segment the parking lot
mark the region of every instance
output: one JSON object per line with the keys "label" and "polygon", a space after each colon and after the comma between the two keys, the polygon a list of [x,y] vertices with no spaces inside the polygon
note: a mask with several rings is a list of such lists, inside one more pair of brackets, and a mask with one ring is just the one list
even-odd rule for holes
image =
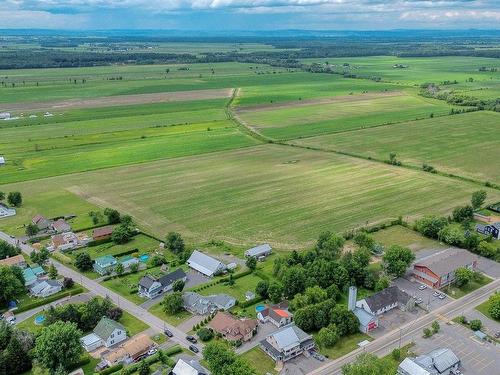
{"label": "parking lot", "polygon": [[325,362],[321,362],[311,356],[306,357],[303,353],[302,355],[296,357],[286,362],[283,368],[280,372],[280,375],[304,375],[308,374],[322,365]]}
{"label": "parking lot", "polygon": [[[411,281],[407,279],[401,278],[397,278],[394,282],[399,288],[415,298],[416,299],[421,298],[422,302],[418,305],[422,308],[428,311],[431,311],[442,306],[451,301],[450,297],[445,295],[445,299],[441,299],[437,296],[433,294],[437,291],[429,287],[422,290],[418,288],[424,285],[416,281]],[[438,292],[442,295],[444,293]]]}
{"label": "parking lot", "polygon": [[412,350],[418,355],[427,353],[438,348],[450,348],[458,357],[461,361],[462,365],[461,371],[466,375],[491,375],[499,373],[500,361],[500,348],[491,343],[483,342],[476,338],[471,330],[459,324],[450,325],[440,322],[441,327],[440,332],[430,338],[424,339],[421,334],[417,335],[414,340],[416,345]]}

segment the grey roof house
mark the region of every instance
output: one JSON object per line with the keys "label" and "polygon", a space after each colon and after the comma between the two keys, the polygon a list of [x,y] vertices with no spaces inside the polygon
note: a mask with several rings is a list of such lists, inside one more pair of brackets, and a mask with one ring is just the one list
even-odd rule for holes
{"label": "grey roof house", "polygon": [[461,364],[460,359],[455,355],[451,349],[445,348],[439,348],[425,355],[414,358],[405,358],[398,368],[398,375],[443,375],[454,374]]}
{"label": "grey roof house", "polygon": [[227,266],[218,260],[207,255],[195,249],[187,261],[188,266],[208,277],[212,277],[225,271]]}
{"label": "grey roof house", "polygon": [[404,311],[408,311],[414,308],[415,304],[415,299],[405,292],[401,290],[396,286],[392,286],[356,302],[356,307],[360,308],[373,315],[379,315],[389,311],[397,307]]}
{"label": "grey roof house", "polygon": [[273,333],[267,336],[266,339],[260,342],[260,348],[277,362],[285,362],[299,355],[308,350],[313,349],[315,345],[312,336],[303,331],[294,324],[290,324],[281,328]]}
{"label": "grey roof house", "polygon": [[212,313],[218,310],[228,310],[233,307],[236,303],[236,299],[226,294],[222,294],[207,296],[203,296],[193,292],[187,292],[183,294],[183,304],[185,309],[190,312],[194,314],[203,315]]}
{"label": "grey roof house", "polygon": [[89,352],[94,350],[102,346],[110,347],[124,341],[127,337],[126,330],[124,326],[117,322],[104,316],[97,324],[92,333],[81,338],[80,341],[85,350]]}
{"label": "grey roof house", "polygon": [[252,248],[245,251],[245,254],[244,252],[245,257],[253,257],[257,258],[264,257],[268,256],[271,253],[272,249],[270,245],[266,243]]}
{"label": "grey roof house", "polygon": [[356,307],[357,299],[357,288],[354,286],[349,287],[348,304],[348,311],[352,311],[358,319],[359,323],[359,330],[364,333],[367,333],[377,328],[378,328],[379,322],[378,317],[374,314],[360,307]]}
{"label": "grey roof house", "polygon": [[491,235],[494,239],[500,239],[500,222],[496,222],[496,223],[484,225],[482,224],[477,224],[476,227],[476,231],[482,234],[489,236]]}
{"label": "grey roof house", "polygon": [[165,292],[172,290],[174,282],[178,280],[186,281],[187,277],[186,273],[180,268],[170,273],[165,275],[164,275],[159,278],[155,278],[149,275],[145,275],[140,279],[138,287],[138,291],[139,295],[149,298],[154,298],[160,295]]}
{"label": "grey roof house", "polygon": [[62,283],[56,280],[46,279],[48,280],[37,280],[30,288],[30,294],[36,297],[47,297],[56,293],[60,292],[62,289]]}
{"label": "grey roof house", "polygon": [[172,369],[171,374],[176,375],[207,375],[210,373],[205,368],[201,366],[199,362],[195,360],[190,360],[188,361],[180,358],[177,362],[174,368]]}

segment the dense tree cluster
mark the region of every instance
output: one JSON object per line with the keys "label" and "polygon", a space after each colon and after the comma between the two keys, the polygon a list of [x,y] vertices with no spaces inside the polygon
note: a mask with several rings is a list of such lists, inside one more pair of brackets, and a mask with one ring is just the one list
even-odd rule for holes
{"label": "dense tree cluster", "polygon": [[212,341],[205,346],[203,350],[203,356],[208,365],[213,375],[253,375],[256,373],[249,364],[241,357],[236,355],[233,349],[226,343],[222,341]]}
{"label": "dense tree cluster", "polygon": [[0,321],[0,375],[14,375],[24,373],[31,369],[32,365],[31,351],[34,346],[34,337],[28,332],[16,329],[11,326],[4,321]]}
{"label": "dense tree cluster", "polygon": [[14,256],[19,254],[19,250],[15,247],[6,242],[7,241],[0,240],[0,260],[5,258]]}
{"label": "dense tree cluster", "polygon": [[18,267],[12,267],[0,265],[0,306],[4,306],[15,297],[24,292],[24,279],[22,270]]}

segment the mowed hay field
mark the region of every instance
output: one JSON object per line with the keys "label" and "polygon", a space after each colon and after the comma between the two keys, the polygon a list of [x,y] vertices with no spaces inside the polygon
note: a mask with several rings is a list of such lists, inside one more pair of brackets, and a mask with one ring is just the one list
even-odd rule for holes
{"label": "mowed hay field", "polygon": [[317,104],[310,100],[305,106],[299,102],[290,103],[287,107],[280,105],[275,108],[268,106],[261,108],[244,108],[236,111],[239,118],[257,131],[270,138],[284,140],[370,127],[380,125],[425,118],[448,114],[451,107],[442,101],[428,99],[406,94],[402,92],[383,92],[371,94],[343,96],[329,103],[322,102]]}
{"label": "mowed hay field", "polygon": [[[340,231],[402,215],[406,217],[430,213],[448,213],[455,205],[468,202],[471,193],[478,189],[475,185],[425,173],[328,153],[275,145],[263,145],[244,149],[174,159],[45,179],[35,184],[29,182],[0,186],[2,191],[19,190],[32,199],[48,190],[69,191],[95,205],[115,207],[134,216],[139,225],[161,236],[171,230],[178,230],[190,241],[204,241],[212,239],[222,239],[231,243],[249,245],[266,240],[281,249],[302,248],[312,243],[322,230]],[[490,199],[500,199],[500,193],[488,189]],[[70,206],[59,210],[72,211]]]}
{"label": "mowed hay field", "polygon": [[227,120],[224,111],[225,99],[176,103],[141,105],[124,107],[122,112],[113,107],[100,108],[94,116],[91,109],[69,111],[61,116],[36,119],[25,119],[17,126],[16,121],[5,121],[0,124],[2,136],[0,140],[0,148],[8,163],[1,171],[0,182],[6,183],[110,167],[114,166],[230,149],[254,145],[258,142],[248,135],[241,133],[232,122]]}
{"label": "mowed hay field", "polygon": [[424,163],[430,164],[438,170],[469,177],[484,181],[500,183],[500,120],[500,113],[482,111],[410,122],[337,134],[316,137],[294,141],[294,143],[317,148],[351,153],[383,160],[388,160],[390,152],[396,152],[398,159],[404,163],[420,167]]}

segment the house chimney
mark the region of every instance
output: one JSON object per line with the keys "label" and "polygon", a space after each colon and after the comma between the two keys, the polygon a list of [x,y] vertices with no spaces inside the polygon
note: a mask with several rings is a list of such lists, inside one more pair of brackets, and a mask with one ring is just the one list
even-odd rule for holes
{"label": "house chimney", "polygon": [[349,287],[348,304],[348,311],[353,311],[356,307],[357,293],[357,289],[355,286],[351,286]]}

